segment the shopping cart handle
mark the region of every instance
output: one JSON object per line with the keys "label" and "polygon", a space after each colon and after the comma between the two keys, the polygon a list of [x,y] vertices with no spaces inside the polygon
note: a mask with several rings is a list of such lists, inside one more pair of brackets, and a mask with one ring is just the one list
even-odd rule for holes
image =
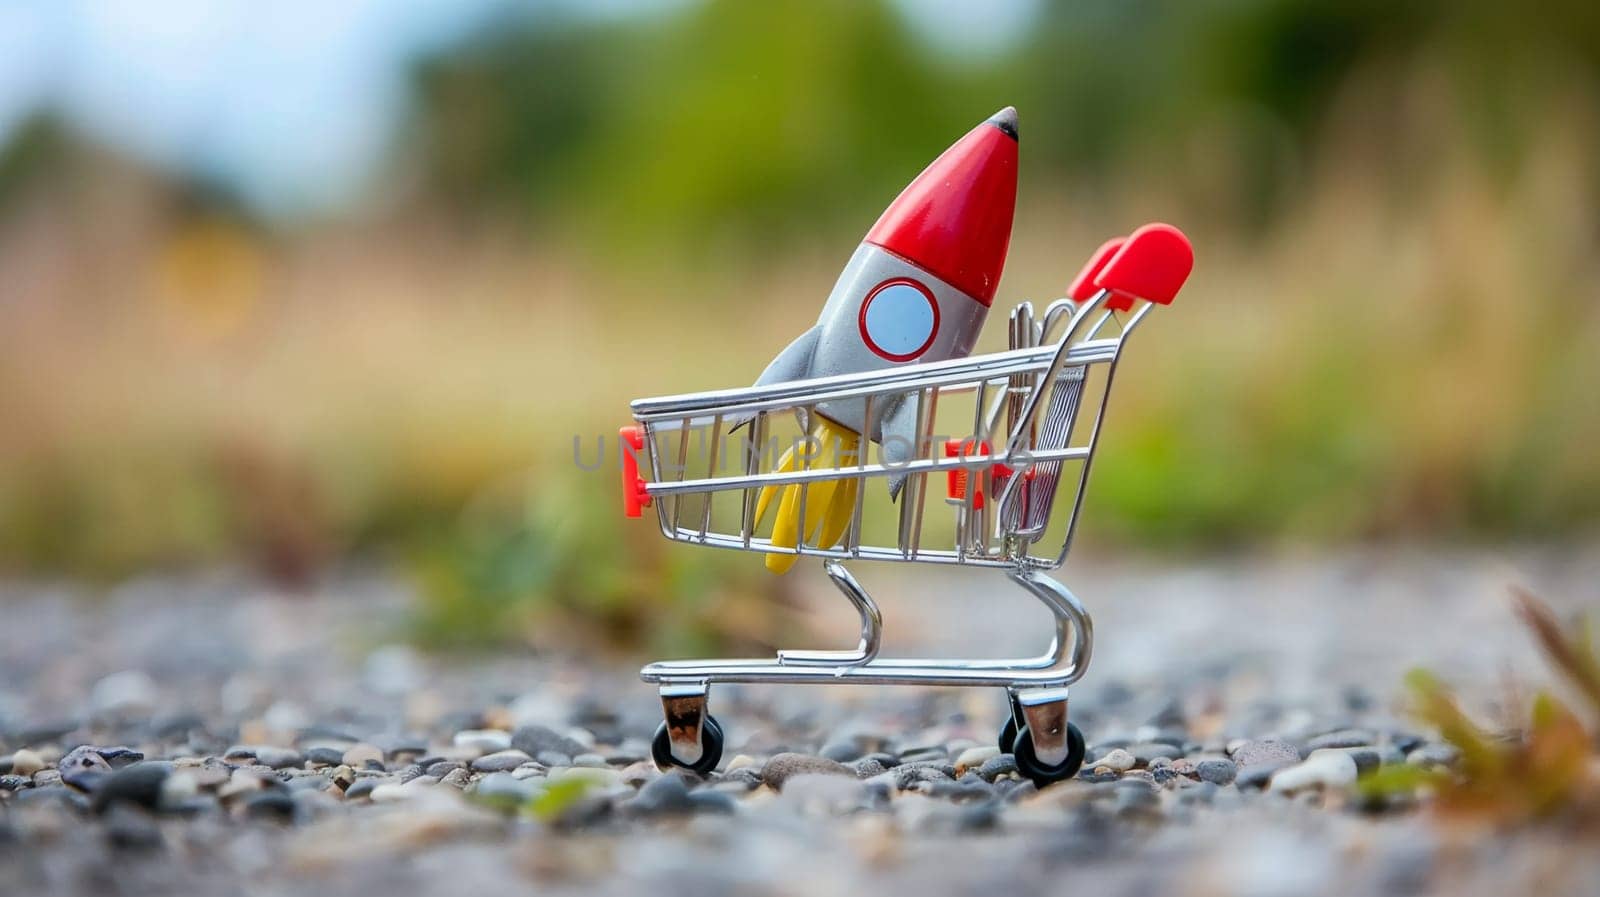
{"label": "shopping cart handle", "polygon": [[644,438],[639,426],[623,426],[619,431],[620,450],[622,463],[623,508],[626,517],[637,518],[642,514],[641,508],[651,506],[652,499],[647,490],[644,479],[639,476],[638,454],[644,447]]}
{"label": "shopping cart handle", "polygon": [[[1094,252],[1067,288],[1066,296],[1075,302],[1081,304],[1092,299],[1100,291],[1095,282],[1109,260],[1125,244],[1126,238],[1119,236],[1106,241]],[[1111,301],[1116,301],[1118,297],[1113,297]]]}
{"label": "shopping cart handle", "polygon": [[1182,287],[1193,268],[1193,249],[1188,239],[1178,228],[1162,223],[1151,223],[1136,229],[1108,261],[1094,280],[1095,286],[1112,292],[1116,296],[1143,299],[1156,304],[1169,305]]}

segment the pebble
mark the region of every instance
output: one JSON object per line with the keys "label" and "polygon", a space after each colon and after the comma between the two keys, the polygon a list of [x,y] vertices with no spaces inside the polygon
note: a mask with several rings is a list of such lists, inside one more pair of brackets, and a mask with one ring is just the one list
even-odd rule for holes
{"label": "pebble", "polygon": [[734,815],[738,809],[738,803],[730,794],[712,789],[700,789],[690,793],[690,800],[694,805],[697,813],[705,814]]}
{"label": "pebble", "polygon": [[111,771],[111,766],[95,747],[85,745],[76,747],[61,758],[57,765],[57,770],[64,776],[70,772],[94,771],[107,772]]}
{"label": "pebble", "polygon": [[1102,757],[1095,761],[1092,767],[1097,768],[1103,767],[1114,772],[1125,772],[1133,768],[1137,762],[1133,754],[1122,748],[1114,748]]}
{"label": "pebble", "polygon": [[986,745],[969,748],[961,753],[955,760],[955,766],[958,771],[963,772],[967,769],[980,767],[989,760],[1000,755],[999,747],[992,745]]}
{"label": "pebble", "polygon": [[[538,757],[545,752],[553,752],[568,758],[589,751],[585,745],[548,727],[540,725],[528,725],[517,729],[512,735],[509,746],[522,751],[533,757]],[[566,763],[549,765],[565,765],[571,761],[567,759]],[[541,758],[540,762],[547,762]]]}
{"label": "pebble", "polygon": [[305,751],[305,760],[314,766],[338,766],[344,763],[343,757],[345,753],[336,748],[328,747],[314,747]]}
{"label": "pebble", "polygon": [[1018,769],[1013,754],[998,754],[984,762],[978,770],[978,775],[986,781],[992,782],[1003,776],[1018,774]]}
{"label": "pebble", "polygon": [[546,766],[551,767],[564,767],[572,765],[572,756],[558,751],[551,750],[539,751],[536,757],[537,761]]}
{"label": "pebble", "polygon": [[1238,769],[1233,783],[1238,789],[1243,790],[1264,788],[1275,774],[1280,770],[1297,764],[1289,761],[1258,763],[1248,767],[1243,767]]}
{"label": "pebble", "polygon": [[254,749],[256,762],[273,769],[284,769],[302,766],[305,762],[305,757],[297,750],[272,746],[262,746]]}
{"label": "pebble", "polygon": [[1242,742],[1229,752],[1233,761],[1242,769],[1262,764],[1274,764],[1297,763],[1302,759],[1299,749],[1293,745],[1280,740],[1267,739]]}
{"label": "pebble", "polygon": [[572,765],[577,766],[600,768],[606,767],[610,765],[605,757],[598,753],[590,752],[573,756]]}
{"label": "pebble", "polygon": [[39,754],[31,750],[23,749],[18,751],[11,757],[11,767],[10,772],[15,775],[25,777],[31,777],[35,773],[45,768],[46,764]]}
{"label": "pebble", "polygon": [[758,761],[749,755],[745,754],[738,754],[724,767],[727,771],[756,766]]}
{"label": "pebble", "polygon": [[493,729],[475,729],[456,732],[452,743],[458,748],[477,751],[486,754],[505,751],[511,748],[512,742],[511,733]]}
{"label": "pebble", "polygon": [[530,762],[532,758],[524,752],[516,749],[507,749],[484,755],[471,762],[471,769],[480,772],[508,772],[514,770],[524,764]]}
{"label": "pebble", "polygon": [[346,799],[370,798],[373,791],[378,787],[386,783],[384,779],[370,777],[356,780],[345,789],[345,795]]}
{"label": "pebble", "polygon": [[135,805],[153,811],[160,809],[166,782],[171,770],[165,763],[138,763],[108,774],[98,784],[94,791],[92,805],[95,812],[104,813],[110,808],[123,803]]}
{"label": "pebble", "polygon": [[1348,748],[1374,745],[1377,740],[1376,734],[1368,729],[1341,729],[1311,738],[1305,746],[1308,752],[1329,748]]}
{"label": "pebble", "polygon": [[778,753],[768,760],[762,771],[762,780],[771,787],[781,791],[785,782],[794,776],[819,774],[844,776],[855,778],[857,772],[842,763],[822,757],[795,753]]}
{"label": "pebble", "polygon": [[378,747],[368,743],[357,743],[345,750],[341,758],[344,765],[356,768],[364,768],[370,762],[382,763],[384,759],[384,752]]}
{"label": "pebble", "polygon": [[1202,782],[1218,786],[1228,785],[1234,781],[1237,773],[1237,767],[1234,761],[1224,758],[1203,759],[1194,764],[1194,770],[1197,777]]}
{"label": "pebble", "polygon": [[246,798],[242,806],[244,815],[253,819],[263,819],[282,822],[292,821],[295,815],[296,803],[293,795],[286,789],[272,789],[259,792]]}
{"label": "pebble", "polygon": [[1282,793],[1292,793],[1313,787],[1334,788],[1345,787],[1355,782],[1358,774],[1356,763],[1348,754],[1337,750],[1322,750],[1313,753],[1306,761],[1278,770],[1270,779],[1269,791]]}
{"label": "pebble", "polygon": [[0,775],[0,790],[15,792],[27,787],[31,785],[31,779],[17,774],[8,774],[4,775]]}
{"label": "pebble", "polygon": [[625,811],[631,814],[643,816],[685,815],[693,812],[695,807],[685,775],[678,772],[673,772],[661,776],[648,783],[630,800],[624,806]]}
{"label": "pebble", "polygon": [[886,767],[877,759],[870,757],[864,757],[856,760],[848,765],[860,779],[869,779],[881,774],[886,771]]}

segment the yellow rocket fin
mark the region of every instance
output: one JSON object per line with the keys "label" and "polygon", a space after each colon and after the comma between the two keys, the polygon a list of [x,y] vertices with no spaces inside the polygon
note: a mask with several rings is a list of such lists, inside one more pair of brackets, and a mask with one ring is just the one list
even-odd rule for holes
{"label": "yellow rocket fin", "polygon": [[[854,481],[825,480],[817,483],[784,486],[771,537],[774,547],[794,548],[803,533],[820,547],[831,547],[841,538],[853,514],[856,486]],[[780,460],[779,470],[793,469],[797,464],[803,469],[836,469],[855,464],[859,445],[859,436],[846,428],[839,428],[823,419],[812,433],[817,449],[801,460],[793,449]],[[765,564],[773,573],[784,573],[792,566],[799,555],[774,553],[766,555]],[[757,516],[758,521],[770,502],[772,487],[766,487],[758,499]],[[801,488],[805,489],[805,520],[799,520],[799,497]]]}

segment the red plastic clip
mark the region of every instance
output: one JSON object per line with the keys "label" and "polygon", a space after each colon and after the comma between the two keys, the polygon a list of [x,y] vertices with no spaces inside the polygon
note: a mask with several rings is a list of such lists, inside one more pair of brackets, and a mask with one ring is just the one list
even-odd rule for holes
{"label": "red plastic clip", "polygon": [[625,426],[619,429],[619,439],[621,443],[622,468],[623,508],[626,517],[640,518],[642,508],[651,506],[652,498],[648,493],[644,479],[639,475],[638,452],[642,451],[644,444],[644,438],[639,426]]}
{"label": "red plastic clip", "polygon": [[[1094,252],[1068,287],[1066,293],[1067,297],[1080,304],[1089,301],[1098,291],[1095,281],[1109,260],[1125,243],[1126,237],[1116,237],[1105,242]],[[1108,304],[1118,301],[1118,297],[1112,297]]]}
{"label": "red plastic clip", "polygon": [[[945,443],[945,456],[949,458],[989,453],[988,442],[976,441],[970,438],[948,438]],[[947,471],[947,498],[953,501],[965,502],[970,472],[969,468],[961,467]],[[984,497],[980,479],[974,486],[973,509],[982,509],[984,505]]]}
{"label": "red plastic clip", "polygon": [[1137,228],[1094,279],[1096,287],[1109,290],[1130,302],[1136,298],[1163,305],[1170,304],[1193,269],[1193,249],[1187,237],[1175,227],[1161,223],[1153,223]]}

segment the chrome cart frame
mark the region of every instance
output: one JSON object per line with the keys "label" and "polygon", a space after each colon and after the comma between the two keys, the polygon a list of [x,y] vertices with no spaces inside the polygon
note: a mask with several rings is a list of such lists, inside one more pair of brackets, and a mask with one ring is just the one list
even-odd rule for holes
{"label": "chrome cart frame", "polygon": [[[1063,566],[1071,547],[1115,372],[1128,338],[1157,304],[1169,304],[1193,262],[1187,241],[1173,228],[1154,224],[1100,248],[1064,298],[1051,303],[1039,320],[1026,302],[1011,313],[1009,351],[857,374],[635,401],[630,405],[636,426],[623,428],[625,508],[634,517],[653,504],[662,534],[672,541],[758,553],[788,553],[822,558],[827,575],[860,615],[860,638],[853,650],[780,650],[775,658],[665,661],[645,666],[640,677],[660,688],[665,720],[654,745],[657,762],[707,772],[720,760],[723,732],[706,710],[712,683],[809,683],[1004,687],[1013,712],[999,740],[1002,752],[1016,752],[1020,769],[1041,784],[1075,775],[1084,753],[1083,737],[1068,721],[1068,687],[1083,676],[1093,651],[1093,627],[1089,612],[1071,591],[1046,573]],[[854,560],[994,567],[1049,609],[1055,626],[1050,647],[1037,657],[998,659],[880,658],[882,614],[845,564]],[[917,437],[906,460],[870,462],[868,444],[845,466],[762,473],[763,453],[773,424],[793,412],[805,424],[822,404],[860,403],[869,434],[887,409],[915,401]],[[762,487],[855,480],[854,511],[839,545],[813,545],[804,531],[792,548],[760,535],[754,508]],[[872,541],[862,518],[870,485],[901,480],[893,540]],[[971,395],[972,410],[954,428],[960,439],[938,439],[940,399]],[[928,504],[929,476],[946,479],[945,511]],[[924,539],[941,520],[950,523],[948,548]],[[717,496],[738,497],[719,514]],[[799,513],[803,519],[807,489],[799,489]]]}

